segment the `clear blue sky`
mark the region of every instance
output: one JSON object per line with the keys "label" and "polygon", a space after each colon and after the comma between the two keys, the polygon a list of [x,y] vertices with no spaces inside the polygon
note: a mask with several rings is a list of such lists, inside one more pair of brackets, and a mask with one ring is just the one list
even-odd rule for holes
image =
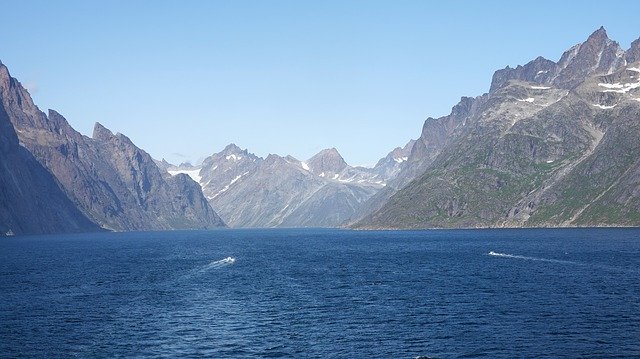
{"label": "clear blue sky", "polygon": [[461,96],[477,96],[487,91],[494,70],[525,63],[539,55],[557,61],[564,50],[584,40],[601,25],[626,49],[640,34],[640,1],[362,1],[269,1],[1,1],[0,60],[8,66],[12,74],[29,88],[40,109],[56,108],[79,131],[90,136],[96,120],[115,132],[122,132],[153,156],[178,163],[184,160],[195,161],[220,150],[231,141],[263,157],[269,153],[290,154],[303,160],[326,147],[336,147],[350,164],[373,164],[390,150],[418,136],[425,118],[446,115]]}

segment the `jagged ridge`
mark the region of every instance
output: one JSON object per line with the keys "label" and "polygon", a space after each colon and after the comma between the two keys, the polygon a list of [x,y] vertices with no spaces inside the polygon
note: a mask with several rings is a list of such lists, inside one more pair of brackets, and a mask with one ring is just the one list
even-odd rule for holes
{"label": "jagged ridge", "polygon": [[622,51],[618,44],[608,39],[602,27],[595,32],[584,42],[565,52],[558,63],[538,58],[524,66],[499,70],[494,75],[489,93],[472,99],[464,99],[444,118],[426,120],[425,129],[441,128],[449,123],[444,138],[441,131],[423,131],[414,148],[420,149],[431,143],[441,144],[410,159],[425,166],[422,174],[391,197],[382,208],[364,218],[355,226],[370,228],[413,228],[448,227],[636,225],[640,225],[640,196],[637,192],[640,151],[636,140],[640,134],[638,63],[629,62],[637,59],[639,40],[634,41],[629,51]]}

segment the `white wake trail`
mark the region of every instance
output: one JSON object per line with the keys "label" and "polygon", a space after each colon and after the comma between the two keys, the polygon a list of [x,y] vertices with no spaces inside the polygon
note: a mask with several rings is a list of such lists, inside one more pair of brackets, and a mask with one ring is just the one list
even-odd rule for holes
{"label": "white wake trail", "polygon": [[491,250],[488,254],[488,255],[498,257],[526,260],[533,261],[538,261],[555,263],[566,264],[573,264],[575,265],[580,263],[575,262],[562,260],[532,257],[517,255],[504,253],[500,253],[492,251]]}
{"label": "white wake trail", "polygon": [[221,268],[226,266],[234,264],[236,260],[234,257],[226,257],[226,258],[219,260],[213,261],[208,264],[201,269],[201,272],[208,271],[208,270]]}
{"label": "white wake trail", "polygon": [[563,260],[534,257],[503,253],[491,251],[486,255],[503,258],[545,262],[561,264],[567,264],[584,267],[597,269],[606,271],[622,273],[627,273],[640,274],[640,273],[637,269],[620,267],[595,263],[587,263]]}

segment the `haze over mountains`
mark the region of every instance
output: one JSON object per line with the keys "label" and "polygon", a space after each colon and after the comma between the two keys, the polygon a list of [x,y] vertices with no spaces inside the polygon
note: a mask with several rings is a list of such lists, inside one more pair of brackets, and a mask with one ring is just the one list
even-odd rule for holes
{"label": "haze over mountains", "polygon": [[382,162],[373,168],[353,167],[348,165],[336,149],[325,149],[306,161],[301,161],[290,156],[284,157],[272,154],[264,158],[258,157],[232,144],[221,151],[205,159],[202,166],[194,167],[186,165],[167,168],[172,175],[189,174],[201,184],[205,195],[213,207],[231,227],[338,227],[361,211],[364,203],[383,187],[390,178],[398,172],[390,168],[402,161],[398,156],[393,163]]}
{"label": "haze over mountains", "polygon": [[0,232],[18,234],[99,230],[146,230],[230,227],[336,227],[350,225],[359,228],[412,228],[455,227],[640,225],[640,40],[634,41],[626,51],[609,38],[602,27],[582,43],[572,47],[556,62],[539,57],[523,66],[495,71],[489,92],[474,98],[463,97],[447,116],[427,119],[418,138],[390,152],[372,168],[349,166],[335,148],[324,150],[306,160],[272,154],[263,159],[233,144],[206,158],[201,165],[176,165],[154,160],[122,134],[115,134],[97,123],[92,138],[77,133],[58,112],[50,110],[47,116],[35,106],[26,90],[0,63],[0,93],[1,165]]}

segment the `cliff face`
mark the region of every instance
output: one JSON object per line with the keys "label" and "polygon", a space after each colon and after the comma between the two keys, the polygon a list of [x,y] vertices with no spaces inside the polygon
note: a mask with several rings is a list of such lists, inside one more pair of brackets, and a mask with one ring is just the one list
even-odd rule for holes
{"label": "cliff face", "polygon": [[[99,230],[98,226],[93,223],[76,208],[59,186],[56,180],[33,156],[29,151],[19,144],[18,137],[9,119],[4,100],[0,104],[0,236],[9,234],[34,234],[68,232],[82,232]],[[0,94],[4,99],[8,89],[15,80],[10,77],[7,70],[0,64]]]}
{"label": "cliff face", "polygon": [[93,139],[76,132],[61,115],[51,110],[47,116],[35,106],[26,90],[14,79],[10,78],[5,66],[1,66],[1,70],[9,80],[2,82],[2,102],[8,119],[16,130],[20,141],[33,155],[37,161],[53,175],[69,199],[90,219],[104,228],[115,230],[153,230],[187,228],[211,228],[225,225],[208,204],[197,184],[184,176],[172,178],[163,174],[148,154],[135,146],[128,138],[120,134],[114,135],[100,124],[96,124]]}

